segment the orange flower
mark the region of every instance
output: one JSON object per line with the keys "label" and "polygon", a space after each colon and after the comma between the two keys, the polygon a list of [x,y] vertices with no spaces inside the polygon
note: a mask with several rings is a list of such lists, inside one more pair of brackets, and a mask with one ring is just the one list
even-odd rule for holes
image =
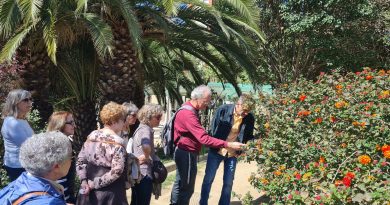
{"label": "orange flower", "polygon": [[386,150],[388,151],[383,152],[384,157],[388,159],[390,159],[390,150]]}
{"label": "orange flower", "polygon": [[311,112],[307,110],[303,110],[299,112],[298,113],[299,118],[300,117],[304,117],[310,115],[311,113]]}
{"label": "orange flower", "polygon": [[358,126],[361,124],[359,122],[355,121],[351,123],[353,124],[351,125]]}
{"label": "orange flower", "polygon": [[306,98],[307,97],[303,94],[299,96],[300,101],[303,102]]}
{"label": "orange flower", "polygon": [[261,183],[265,185],[269,183],[269,182],[266,178],[262,178],[261,181]]}
{"label": "orange flower", "polygon": [[344,183],[340,180],[336,180],[335,182],[335,186],[339,186],[343,184]]}
{"label": "orange flower", "polygon": [[381,149],[383,151],[381,152],[389,151],[390,150],[390,146],[386,144],[384,145],[383,145]]}
{"label": "orange flower", "polygon": [[334,87],[338,90],[340,90],[344,87],[341,85],[337,85]]}
{"label": "orange flower", "polygon": [[339,109],[347,106],[348,104],[348,103],[344,101],[340,101],[335,103],[335,107]]}
{"label": "orange flower", "polygon": [[321,107],[320,109],[319,107],[314,110],[316,113],[317,113],[321,111]]}
{"label": "orange flower", "polygon": [[348,173],[344,176],[350,178],[351,179],[355,178],[355,174],[352,172],[346,172]]}
{"label": "orange flower", "polygon": [[321,156],[320,155],[319,163],[325,163],[326,159],[325,161],[325,157]]}
{"label": "orange flower", "polygon": [[372,80],[373,76],[369,75],[367,77],[366,75],[366,80]]}
{"label": "orange flower", "polygon": [[378,74],[381,76],[383,76],[387,73],[382,69],[378,71]]}
{"label": "orange flower", "polygon": [[377,144],[376,147],[376,149],[377,151],[381,150],[381,146]]}
{"label": "orange flower", "polygon": [[264,124],[264,128],[267,129],[271,128],[270,127],[270,124],[268,122]]}
{"label": "orange flower", "polygon": [[323,120],[322,118],[318,118],[312,123],[316,124],[320,124]]}
{"label": "orange flower", "polygon": [[274,175],[279,176],[283,173],[282,172],[278,170],[274,172]]}
{"label": "orange flower", "polygon": [[358,157],[359,164],[360,163],[364,165],[368,165],[371,161],[371,158],[367,155],[362,155]]}
{"label": "orange flower", "polygon": [[347,144],[346,143],[343,143],[340,145],[342,148],[346,148],[347,146]]}
{"label": "orange flower", "polygon": [[330,116],[330,119],[329,120],[333,123],[337,121],[337,120],[334,116]]}

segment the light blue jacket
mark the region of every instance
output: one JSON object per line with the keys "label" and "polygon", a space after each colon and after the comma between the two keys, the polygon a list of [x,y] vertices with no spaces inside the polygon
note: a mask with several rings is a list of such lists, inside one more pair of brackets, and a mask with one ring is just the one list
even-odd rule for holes
{"label": "light blue jacket", "polygon": [[4,165],[13,168],[22,168],[22,167],[19,161],[19,154],[20,148],[22,144],[27,138],[31,137],[34,133],[32,129],[26,120],[21,119],[17,119],[11,116],[7,116],[4,120],[1,130],[2,135],[4,140],[4,146],[5,150],[4,157]]}
{"label": "light blue jacket", "polygon": [[25,172],[6,187],[0,191],[0,205],[11,205],[14,201],[18,199],[27,193],[33,192],[42,191],[47,193],[47,195],[34,196],[27,199],[23,201],[20,205],[67,205],[64,199],[64,195],[56,190],[52,184],[47,180],[42,178],[36,177]]}

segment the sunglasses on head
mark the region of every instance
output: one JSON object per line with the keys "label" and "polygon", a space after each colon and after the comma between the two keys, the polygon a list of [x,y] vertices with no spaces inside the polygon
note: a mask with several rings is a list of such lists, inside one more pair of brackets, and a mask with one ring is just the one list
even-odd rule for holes
{"label": "sunglasses on head", "polygon": [[21,101],[25,102],[29,102],[33,100],[30,96],[29,98],[26,98]]}

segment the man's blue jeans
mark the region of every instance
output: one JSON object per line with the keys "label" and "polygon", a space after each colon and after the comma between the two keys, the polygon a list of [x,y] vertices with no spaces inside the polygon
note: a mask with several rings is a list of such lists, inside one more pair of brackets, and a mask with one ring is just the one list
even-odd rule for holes
{"label": "man's blue jeans", "polygon": [[211,186],[215,177],[217,169],[222,161],[224,161],[224,165],[223,186],[219,202],[219,205],[230,205],[231,194],[234,177],[237,161],[237,157],[226,157],[222,156],[215,151],[210,149],[208,156],[205,174],[202,186],[201,192],[200,205],[207,205],[210,191],[211,190]]}

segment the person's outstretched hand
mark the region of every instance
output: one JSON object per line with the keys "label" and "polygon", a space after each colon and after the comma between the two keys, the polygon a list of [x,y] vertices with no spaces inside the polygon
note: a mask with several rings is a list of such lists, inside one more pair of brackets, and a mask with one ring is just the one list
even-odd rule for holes
{"label": "person's outstretched hand", "polygon": [[228,147],[226,147],[234,150],[240,150],[244,147],[246,146],[246,145],[239,142],[228,142]]}

